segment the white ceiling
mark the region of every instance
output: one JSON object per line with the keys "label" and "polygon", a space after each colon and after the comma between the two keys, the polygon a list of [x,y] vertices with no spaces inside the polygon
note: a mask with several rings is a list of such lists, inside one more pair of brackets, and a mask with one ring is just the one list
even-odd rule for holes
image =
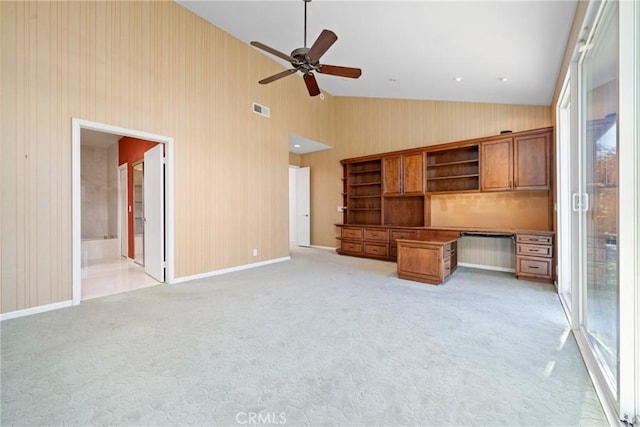
{"label": "white ceiling", "polygon": [[[550,105],[557,77],[576,6],[576,0],[437,1],[379,1],[313,0],[308,6],[307,46],[311,46],[322,29],[330,29],[338,35],[338,40],[321,59],[321,63],[362,68],[363,75],[357,80],[323,75],[317,76],[320,87],[332,95],[343,96],[439,100],[538,105]],[[303,46],[304,26],[304,4],[302,0],[271,1],[191,1],[177,0],[180,4],[246,43],[256,40],[288,54],[294,49]],[[290,66],[286,62],[264,53],[284,66]]]}
{"label": "white ceiling", "polygon": [[81,129],[81,146],[89,146],[91,147],[105,149],[109,147],[113,144],[119,141],[122,135],[108,133],[86,129]]}

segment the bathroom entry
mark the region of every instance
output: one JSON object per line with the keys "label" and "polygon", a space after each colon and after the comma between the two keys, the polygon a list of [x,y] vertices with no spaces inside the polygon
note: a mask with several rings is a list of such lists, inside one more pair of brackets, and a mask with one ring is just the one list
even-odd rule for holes
{"label": "bathroom entry", "polygon": [[[80,119],[72,118],[72,263],[72,305],[80,304],[82,300],[146,287],[173,280],[173,184],[173,138]],[[117,139],[117,150],[107,168],[114,171],[114,218],[116,234],[113,262],[101,259],[90,266],[84,262],[85,247],[92,242],[83,242],[82,229],[90,225],[95,217],[83,210],[82,201],[91,192],[83,187],[82,171],[88,164],[84,161],[81,146],[87,131],[110,135]],[[144,267],[134,262],[133,165],[143,160],[143,223]],[[126,187],[126,191],[118,192],[117,187]],[[118,226],[117,222],[126,223],[127,227]],[[126,248],[121,247],[122,240],[126,240]],[[101,286],[95,293],[93,284]],[[102,237],[100,241],[108,241]],[[167,179],[163,178],[166,171]],[[165,261],[165,251],[168,255]]]}

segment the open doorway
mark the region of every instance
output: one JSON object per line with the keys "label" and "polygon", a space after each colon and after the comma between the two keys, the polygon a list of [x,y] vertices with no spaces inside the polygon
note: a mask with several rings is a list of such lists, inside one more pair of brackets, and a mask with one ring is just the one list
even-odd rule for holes
{"label": "open doorway", "polygon": [[[73,226],[73,288],[72,297],[74,305],[85,299],[122,292],[173,280],[173,235],[172,138],[76,119],[72,119]],[[154,248],[150,255],[152,262],[142,262],[145,266],[135,264],[133,242],[135,235],[133,228],[134,210],[133,201],[133,162],[122,163],[117,144],[122,138],[136,138],[154,148],[142,147],[144,163],[149,162],[150,177],[144,181],[152,190],[148,192],[151,207],[142,218],[143,224],[149,223],[154,231],[145,233],[151,235]],[[85,148],[84,138],[92,133],[114,141],[107,144],[106,155]],[[105,191],[95,191],[97,179],[90,179],[89,175],[97,173],[92,169],[98,170],[98,174],[113,176],[111,180],[100,186]],[[103,213],[99,208],[83,202],[91,201],[91,197],[106,201],[107,209]],[[95,222],[102,222],[103,226],[99,227],[93,239],[87,237],[87,231],[93,227]],[[98,162],[98,166],[89,163],[88,153],[93,155]],[[150,271],[146,271],[146,264],[150,264]],[[105,216],[105,221],[95,221]],[[93,286],[102,281],[100,287]],[[101,159],[107,158],[106,165]]]}
{"label": "open doorway", "polygon": [[[138,140],[120,135],[92,130],[81,129],[81,226],[82,274],[81,299],[86,300],[156,285],[165,280],[158,280],[145,272],[144,263],[143,169],[144,165],[143,157],[146,150],[157,145],[156,142]],[[133,172],[131,182],[128,167],[131,160],[135,161],[132,166]],[[133,251],[128,250],[133,242]],[[129,216],[133,216],[133,221],[129,220]]]}

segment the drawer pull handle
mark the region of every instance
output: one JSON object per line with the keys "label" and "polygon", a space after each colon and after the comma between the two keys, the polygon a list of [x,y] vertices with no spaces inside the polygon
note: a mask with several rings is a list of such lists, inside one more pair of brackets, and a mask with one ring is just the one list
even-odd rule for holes
{"label": "drawer pull handle", "polygon": [[531,266],[529,268],[533,269],[537,269],[540,267],[536,266]]}

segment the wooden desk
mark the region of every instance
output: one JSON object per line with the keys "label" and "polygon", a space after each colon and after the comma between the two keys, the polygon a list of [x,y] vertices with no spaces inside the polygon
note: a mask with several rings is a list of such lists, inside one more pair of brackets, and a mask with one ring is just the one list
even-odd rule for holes
{"label": "wooden desk", "polygon": [[436,285],[442,283],[454,272],[457,267],[457,238],[445,237],[426,240],[417,240],[397,239],[397,273],[399,278],[421,282]]}

